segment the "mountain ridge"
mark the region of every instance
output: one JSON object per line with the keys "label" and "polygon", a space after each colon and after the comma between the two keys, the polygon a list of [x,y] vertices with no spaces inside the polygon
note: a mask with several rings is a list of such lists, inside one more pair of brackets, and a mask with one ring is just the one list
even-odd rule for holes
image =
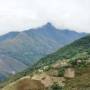
{"label": "mountain ridge", "polygon": [[[41,27],[35,29],[31,29],[21,32],[16,32],[12,33],[14,32],[8,33],[8,34],[1,37],[0,35],[0,37],[4,39],[1,39],[0,44],[0,55],[2,55],[2,54],[7,57],[4,58],[8,61],[8,60],[7,56],[11,58],[13,63],[13,59],[18,61],[16,62],[19,62],[23,64],[19,66],[23,67],[22,66],[24,65],[28,67],[28,66],[30,67],[35,63],[41,58],[48,54],[49,54],[57,50],[57,49],[62,47],[86,35],[86,34],[74,32],[73,31],[65,30],[66,31],[57,29],[51,24],[49,23]],[[19,67],[19,71],[21,71],[21,68],[20,69]],[[4,68],[3,65],[2,68]],[[8,72],[8,67],[7,70]],[[15,68],[14,66],[13,68]]]}

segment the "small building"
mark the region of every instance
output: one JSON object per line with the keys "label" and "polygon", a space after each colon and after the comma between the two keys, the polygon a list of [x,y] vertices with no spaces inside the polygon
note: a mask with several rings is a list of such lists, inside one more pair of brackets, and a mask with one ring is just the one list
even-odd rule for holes
{"label": "small building", "polygon": [[74,78],[75,76],[75,69],[73,68],[67,68],[66,70],[65,68],[64,77],[69,78]]}

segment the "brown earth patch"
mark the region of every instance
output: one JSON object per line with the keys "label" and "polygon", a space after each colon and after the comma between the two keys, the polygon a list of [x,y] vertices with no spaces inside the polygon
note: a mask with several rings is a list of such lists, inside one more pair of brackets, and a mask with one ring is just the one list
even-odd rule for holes
{"label": "brown earth patch", "polygon": [[22,79],[24,80],[20,80],[17,84],[17,90],[45,90],[44,86],[40,81],[36,80],[26,79]]}

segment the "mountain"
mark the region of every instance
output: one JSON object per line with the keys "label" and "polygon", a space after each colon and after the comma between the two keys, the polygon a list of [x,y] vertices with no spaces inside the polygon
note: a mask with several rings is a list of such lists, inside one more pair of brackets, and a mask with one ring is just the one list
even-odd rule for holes
{"label": "mountain", "polygon": [[[90,47],[89,49],[90,45],[90,35],[86,36],[78,40],[77,40],[70,44],[61,48],[57,51],[52,54],[50,54],[43,58],[36,64],[34,65],[32,70],[33,70],[31,74],[30,70],[31,72],[31,69],[28,69],[23,72],[18,74],[12,78],[11,79],[8,86],[7,84],[2,90],[8,90],[6,89],[10,90],[8,89],[15,90],[13,89],[17,90],[16,86],[17,87],[20,85],[18,84],[24,85],[19,82],[22,81],[22,83],[23,83],[28,80],[33,80],[34,77],[35,80],[39,80],[40,83],[40,81],[45,85],[46,85],[51,82],[52,84],[52,78],[53,80],[53,85],[46,89],[47,90],[56,90],[55,88],[60,88],[58,89],[57,90],[67,90],[68,87],[71,90],[81,90],[79,89],[84,90],[82,89],[87,90],[85,89],[90,90]],[[63,69],[67,70],[69,68],[70,71],[70,67],[71,69],[71,71],[69,73],[71,72],[72,74],[72,67],[75,71],[75,76],[72,78],[66,78],[63,76],[59,76],[61,72],[61,75],[64,71],[61,70]],[[55,68],[52,66],[58,63],[59,65],[61,61],[62,63],[64,59],[64,65],[67,61],[66,67],[62,66],[59,68]],[[30,89],[30,85],[33,89],[35,87],[31,85],[33,84],[28,84],[31,82],[29,82],[26,84],[25,82],[24,87],[29,87]],[[58,84],[63,85],[61,84],[59,84],[63,82],[61,81],[64,80],[63,84],[64,86],[63,87],[59,86],[58,85]],[[56,72],[57,70],[59,74],[57,76]],[[49,68],[45,70],[45,67],[49,67]],[[38,72],[41,70],[43,72]],[[22,77],[21,79],[17,79],[21,77]],[[36,86],[39,84],[35,84]],[[51,89],[49,88],[53,88],[54,89]],[[38,79],[41,78],[41,80]],[[56,82],[56,83],[54,82],[55,80]],[[79,61],[78,63],[76,62]],[[21,90],[23,89],[18,89]],[[12,82],[13,80],[13,84]],[[42,90],[44,90],[43,88]]]}
{"label": "mountain", "polygon": [[13,74],[15,72],[19,72],[19,69],[21,71],[28,66],[26,66],[26,65],[15,59],[11,57],[6,56],[2,54],[2,56],[0,53],[0,72],[4,71],[2,72],[8,72],[9,74]]}
{"label": "mountain", "polygon": [[[2,36],[0,36],[0,59],[2,63],[0,63],[0,73],[4,72],[2,71],[3,69],[5,73],[10,73],[11,75],[12,71],[13,71],[17,72],[18,70],[18,72],[25,69],[29,66],[30,67],[35,63],[41,58],[48,54],[49,54],[66,45],[86,35],[85,33],[80,33],[73,31],[67,30],[69,29],[62,30],[58,29],[51,24],[52,23],[46,23],[48,24],[44,25],[41,27],[34,29],[27,30],[20,32],[11,32]],[[1,64],[3,63],[4,65]]]}
{"label": "mountain", "polygon": [[0,36],[0,42],[6,40],[12,39],[16,37],[19,33],[20,32],[12,32],[8,33],[4,35]]}

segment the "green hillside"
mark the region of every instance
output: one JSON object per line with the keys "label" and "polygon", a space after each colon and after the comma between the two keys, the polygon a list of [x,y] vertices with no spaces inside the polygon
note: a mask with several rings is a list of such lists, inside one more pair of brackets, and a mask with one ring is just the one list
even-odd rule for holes
{"label": "green hillside", "polygon": [[69,45],[66,46],[60,49],[56,52],[52,54],[50,54],[47,56],[43,58],[38,62],[36,67],[40,67],[51,64],[57,61],[58,60],[68,59],[72,60],[77,59],[84,59],[85,60],[90,58],[90,35],[87,36],[81,39],[77,40]]}
{"label": "green hillside", "polygon": [[[52,65],[57,62],[58,64],[60,60],[68,60],[71,68],[72,66],[75,70],[76,74],[75,78],[71,79],[66,78],[65,85],[65,86],[61,89],[60,90],[90,90],[90,35],[87,36],[81,39],[77,40],[71,44],[64,47],[60,49],[56,52],[47,56],[48,57],[43,58],[36,64],[35,68],[41,68],[45,66],[49,66]],[[64,74],[62,70],[65,68],[63,67],[64,68],[59,70],[61,76],[62,75]],[[77,61],[82,61],[78,63],[80,64],[78,64]],[[51,73],[54,71],[53,69]],[[60,89],[56,89],[58,90]]]}

